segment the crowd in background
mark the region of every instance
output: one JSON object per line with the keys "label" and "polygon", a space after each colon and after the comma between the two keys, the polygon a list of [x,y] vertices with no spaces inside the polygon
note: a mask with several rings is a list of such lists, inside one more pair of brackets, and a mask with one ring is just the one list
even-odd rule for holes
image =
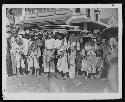
{"label": "crowd in background", "polygon": [[[72,32],[68,33],[64,32],[60,32],[59,30],[53,31],[55,30],[50,30],[46,31],[42,30],[35,29],[37,30],[27,30],[21,29],[17,27],[17,28],[14,29],[7,32],[9,36],[7,39],[7,70],[8,76],[17,75],[38,75],[45,74],[46,76],[50,73],[54,73],[59,78],[64,78],[68,77],[73,78],[77,76],[85,76],[85,78],[100,78],[102,74],[103,70],[106,70],[106,67],[104,67],[105,60],[104,59],[107,54],[105,54],[109,51],[103,49],[105,48],[104,43],[102,40],[95,38],[87,37],[83,37],[81,33],[79,32]],[[110,42],[111,44],[110,48],[114,49],[112,47],[112,42],[116,44],[117,46],[117,42],[116,42],[113,37]],[[107,44],[106,47],[107,49]]]}

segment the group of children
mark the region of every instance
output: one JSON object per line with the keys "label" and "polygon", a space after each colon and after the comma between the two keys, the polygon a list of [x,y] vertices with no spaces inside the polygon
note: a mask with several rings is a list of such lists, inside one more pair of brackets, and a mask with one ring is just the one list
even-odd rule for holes
{"label": "group of children", "polygon": [[18,75],[25,74],[23,75],[31,74],[31,70],[34,66],[35,68],[35,70],[39,68],[39,64],[38,59],[40,55],[41,57],[41,52],[39,47],[37,46],[35,46],[35,42],[30,39],[32,38],[26,37],[26,33],[24,32],[19,32],[18,34],[12,35],[12,36],[10,40],[11,48],[10,52],[11,56],[12,67],[13,75],[18,74]]}

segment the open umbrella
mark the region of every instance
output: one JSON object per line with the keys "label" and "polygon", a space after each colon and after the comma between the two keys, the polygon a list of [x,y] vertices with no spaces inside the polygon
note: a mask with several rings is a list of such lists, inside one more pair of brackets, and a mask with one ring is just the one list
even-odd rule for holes
{"label": "open umbrella", "polygon": [[93,34],[89,34],[82,36],[85,37],[95,38],[97,37],[93,36]]}
{"label": "open umbrella", "polygon": [[69,25],[74,26],[79,26],[83,27],[86,22],[87,26],[87,30],[90,31],[94,30],[96,28],[100,29],[101,31],[109,26],[100,22],[94,21],[93,20],[83,16],[74,16],[70,18],[67,22]]}
{"label": "open umbrella", "polygon": [[77,23],[87,22],[91,21],[87,18],[83,16],[72,16],[72,17],[68,19],[67,23],[70,25],[75,24],[73,23]]}
{"label": "open umbrella", "polygon": [[109,28],[108,28],[102,31],[102,32],[100,36],[102,39],[109,39],[111,37],[117,37],[118,35],[118,27],[111,27]]}

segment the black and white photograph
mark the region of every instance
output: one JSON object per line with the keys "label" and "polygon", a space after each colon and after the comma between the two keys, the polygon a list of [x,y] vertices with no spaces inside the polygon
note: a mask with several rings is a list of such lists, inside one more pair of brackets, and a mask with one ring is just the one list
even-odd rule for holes
{"label": "black and white photograph", "polygon": [[53,99],[59,99],[63,100],[68,99],[70,100],[75,99],[117,99],[122,98],[122,4],[4,4],[2,7],[2,89],[3,99],[8,100],[8,99],[19,100],[17,99],[24,100],[39,100],[44,99],[48,100]]}

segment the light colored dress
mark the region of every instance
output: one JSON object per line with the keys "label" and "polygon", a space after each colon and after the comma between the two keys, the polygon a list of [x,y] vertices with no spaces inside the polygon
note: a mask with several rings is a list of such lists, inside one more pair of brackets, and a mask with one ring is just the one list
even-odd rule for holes
{"label": "light colored dress", "polygon": [[20,67],[23,67],[20,65],[22,65],[20,52],[21,51],[21,47],[16,43],[15,44],[15,49],[16,53],[15,51],[16,62],[16,66],[18,70]]}
{"label": "light colored dress", "polygon": [[25,57],[26,59],[25,59],[21,58],[21,66],[22,68],[26,68],[26,65],[27,61],[26,62],[25,64],[25,61],[25,60],[28,60],[27,59],[27,57],[28,50],[29,44],[28,46],[29,40],[25,38],[22,38],[23,44],[22,46],[21,44],[21,51]]}
{"label": "light colored dress", "polygon": [[66,39],[61,40],[57,39],[54,44],[56,46],[53,46],[57,49],[57,53],[60,57],[58,59],[57,68],[59,71],[60,73],[62,71],[64,73],[68,72],[68,68],[67,57],[66,49],[67,47],[67,43]]}
{"label": "light colored dress", "polygon": [[34,61],[32,57],[30,56],[28,56],[27,59],[28,66],[28,70],[29,72],[31,67],[32,69],[34,62]]}
{"label": "light colored dress", "polygon": [[[82,62],[81,71],[87,71],[87,60],[83,58],[82,57]],[[82,49],[81,56],[84,57],[85,55],[85,51],[86,50]]]}
{"label": "light colored dress", "polygon": [[34,41],[29,40],[28,43],[28,51],[27,55],[28,53],[27,60],[28,66],[28,70],[29,72],[31,67],[32,69],[34,62],[34,61],[32,57],[30,55],[29,50],[32,50],[30,48],[33,42]]}
{"label": "light colored dress", "polygon": [[96,55],[94,51],[92,50],[91,50],[86,54],[90,56],[90,59],[89,59],[92,70],[91,69],[92,73],[96,73],[96,66],[95,68],[96,64],[97,60],[96,62],[97,58],[96,60]]}
{"label": "light colored dress", "polygon": [[75,61],[76,57],[76,49],[75,51],[76,42],[72,42],[70,46],[71,50],[71,53],[69,58],[70,64],[69,75],[72,79],[75,75],[75,69],[76,65]]}

